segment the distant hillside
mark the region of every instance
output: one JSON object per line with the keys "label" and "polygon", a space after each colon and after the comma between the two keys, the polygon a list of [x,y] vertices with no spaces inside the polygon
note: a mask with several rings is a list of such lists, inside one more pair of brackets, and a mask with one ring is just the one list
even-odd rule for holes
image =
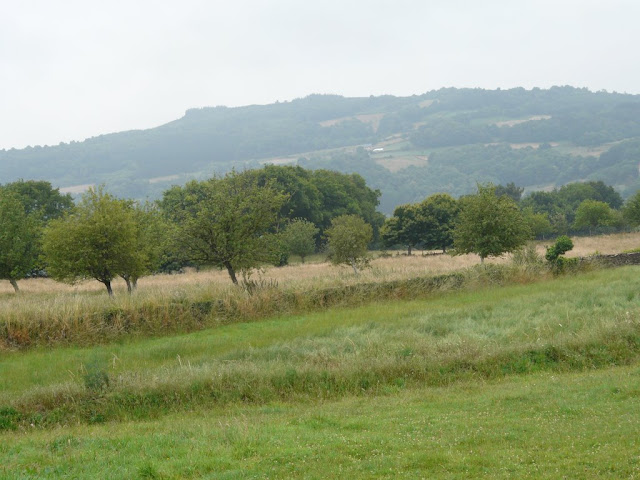
{"label": "distant hillside", "polygon": [[524,90],[443,89],[412,97],[347,98],[331,95],[314,95],[289,102],[236,108],[217,107],[188,110],[183,118],[153,129],[118,133],[50,147],[32,147],[0,151],[0,183],[21,179],[45,179],[60,187],[82,189],[82,185],[105,183],[114,194],[135,198],[156,197],[170,185],[236,168],[253,168],[265,163],[299,163],[309,168],[326,168],[362,174],[370,185],[383,191],[381,210],[391,212],[396,204],[419,200],[439,190],[458,195],[473,191],[476,182],[515,183],[532,191],[581,180],[601,180],[616,187],[623,195],[639,188],[638,167],[640,160],[640,96],[591,91],[569,87]]}

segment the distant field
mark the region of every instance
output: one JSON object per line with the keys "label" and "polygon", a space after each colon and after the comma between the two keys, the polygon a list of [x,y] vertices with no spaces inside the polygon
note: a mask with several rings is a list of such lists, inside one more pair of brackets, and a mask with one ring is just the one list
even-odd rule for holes
{"label": "distant field", "polygon": [[517,125],[523,123],[531,121],[537,121],[550,119],[553,118],[549,115],[536,115],[521,119],[515,119],[495,122],[495,125],[499,127],[505,126],[509,127]]}

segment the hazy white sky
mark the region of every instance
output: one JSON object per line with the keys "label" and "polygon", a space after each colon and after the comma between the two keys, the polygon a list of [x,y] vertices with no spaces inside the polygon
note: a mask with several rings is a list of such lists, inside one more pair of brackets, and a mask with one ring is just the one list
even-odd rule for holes
{"label": "hazy white sky", "polygon": [[200,106],[262,104],[294,99],[313,93],[332,93],[350,96],[419,94],[442,87],[524,88],[564,85],[640,94],[640,2],[633,0],[326,0],[311,2],[296,0],[179,0],[62,0],[0,0],[2,23],[0,30],[0,148],[51,145],[111,132],[153,127],[181,117],[186,109]]}

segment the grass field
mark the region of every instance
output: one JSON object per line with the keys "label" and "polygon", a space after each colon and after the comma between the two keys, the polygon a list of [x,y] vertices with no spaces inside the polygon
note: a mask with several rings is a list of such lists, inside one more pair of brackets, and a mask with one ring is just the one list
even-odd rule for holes
{"label": "grass field", "polygon": [[329,401],[277,402],[262,406],[238,405],[179,413],[152,420],[89,426],[62,427],[50,430],[0,434],[0,476],[8,480],[30,478],[178,479],[183,478],[248,479],[304,478],[309,479],[343,478],[430,479],[486,478],[499,479],[640,478],[640,388],[639,367],[612,367],[600,371],[565,374],[543,373],[488,382],[464,382],[446,387],[409,389],[376,397],[358,396]]}
{"label": "grass field", "polygon": [[[0,350],[0,478],[640,478],[639,434],[640,430],[640,267],[594,270],[563,276],[518,277],[502,259],[503,266],[473,267],[464,274],[466,288],[451,290],[446,287],[416,298],[387,296],[308,311],[262,317],[238,323],[219,323],[195,332],[160,336],[132,335],[99,344]],[[400,257],[377,259],[378,274],[387,280],[408,279],[432,262],[450,257]],[[637,235],[601,238],[598,245],[577,239],[577,250],[607,253],[637,247]],[[8,301],[42,302],[41,308],[70,293],[44,291],[4,297]],[[191,296],[224,291],[214,272],[203,272],[175,278],[206,278]],[[92,302],[114,302],[90,289],[72,294],[91,307]],[[338,291],[358,287],[358,279],[336,276]],[[299,288],[294,276],[281,274],[278,289]],[[331,268],[321,264],[288,267],[302,278],[308,270]],[[122,295],[113,303],[120,308],[128,301],[136,309],[142,300]],[[153,298],[162,287],[141,287],[140,298]],[[304,288],[327,287],[323,280],[315,283],[311,273]]]}

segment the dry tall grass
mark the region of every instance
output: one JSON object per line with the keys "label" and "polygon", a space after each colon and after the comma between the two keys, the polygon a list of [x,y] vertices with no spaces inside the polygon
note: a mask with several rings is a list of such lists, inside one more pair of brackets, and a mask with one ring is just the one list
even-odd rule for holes
{"label": "dry tall grass", "polygon": [[[141,279],[138,291],[132,296],[127,295],[124,283],[120,280],[114,283],[115,299],[109,298],[99,282],[89,281],[73,286],[66,285],[47,279],[33,279],[21,281],[21,294],[14,294],[7,281],[0,291],[0,348],[41,344],[101,342],[127,335],[151,335],[193,330],[237,319],[254,319],[279,313],[291,313],[344,304],[359,304],[380,295],[396,298],[409,298],[413,295],[422,295],[440,286],[424,279],[457,271],[465,271],[481,262],[476,255],[451,256],[447,255],[423,255],[419,252],[411,256],[401,255],[381,256],[371,261],[371,267],[357,276],[348,268],[335,267],[325,262],[314,262],[269,269],[254,274],[253,278],[263,282],[266,287],[253,296],[233,286],[225,272],[217,270],[193,271],[178,275],[155,275]],[[596,253],[614,253],[632,249],[640,245],[640,233],[574,239],[575,247],[572,256],[584,256]],[[521,279],[515,278],[521,274],[512,272],[512,281],[528,282],[540,273],[523,271]],[[486,260],[490,264],[504,264],[509,262],[509,255],[501,258]],[[537,245],[538,253],[544,253],[545,241]],[[467,275],[466,284],[473,284],[473,275]]]}
{"label": "dry tall grass", "polygon": [[[359,276],[355,276],[349,268],[333,266],[318,256],[317,261],[276,268],[271,267],[262,272],[255,273],[252,278],[261,278],[276,281],[279,286],[297,290],[305,290],[316,287],[321,288],[355,284],[359,282],[401,280],[418,276],[442,274],[467,268],[480,263],[479,256],[470,254],[458,256],[442,255],[424,255],[420,251],[410,256],[395,253],[391,256],[379,256],[371,261],[371,268],[364,270]],[[211,269],[200,271],[191,270],[186,273],[177,275],[160,274],[146,277],[140,280],[138,295],[153,294],[171,295],[188,290],[192,293],[210,294],[214,292],[221,293],[229,289],[231,285],[226,271]],[[608,254],[618,253],[640,247],[640,232],[635,232],[589,237],[573,237],[574,249],[567,253],[567,257],[584,257],[595,253]],[[103,285],[91,279],[72,286],[46,279],[27,279],[19,282],[22,293],[19,297],[36,294],[44,300],[61,296],[66,297],[86,293],[103,294],[105,290]],[[13,289],[8,282],[0,282],[0,297],[5,304],[15,297]],[[116,295],[123,295],[127,291],[124,282],[118,278],[113,285]],[[550,240],[537,242],[537,250],[542,256],[545,252],[545,247],[554,243]],[[488,263],[505,263],[511,257],[507,256],[487,259]]]}

